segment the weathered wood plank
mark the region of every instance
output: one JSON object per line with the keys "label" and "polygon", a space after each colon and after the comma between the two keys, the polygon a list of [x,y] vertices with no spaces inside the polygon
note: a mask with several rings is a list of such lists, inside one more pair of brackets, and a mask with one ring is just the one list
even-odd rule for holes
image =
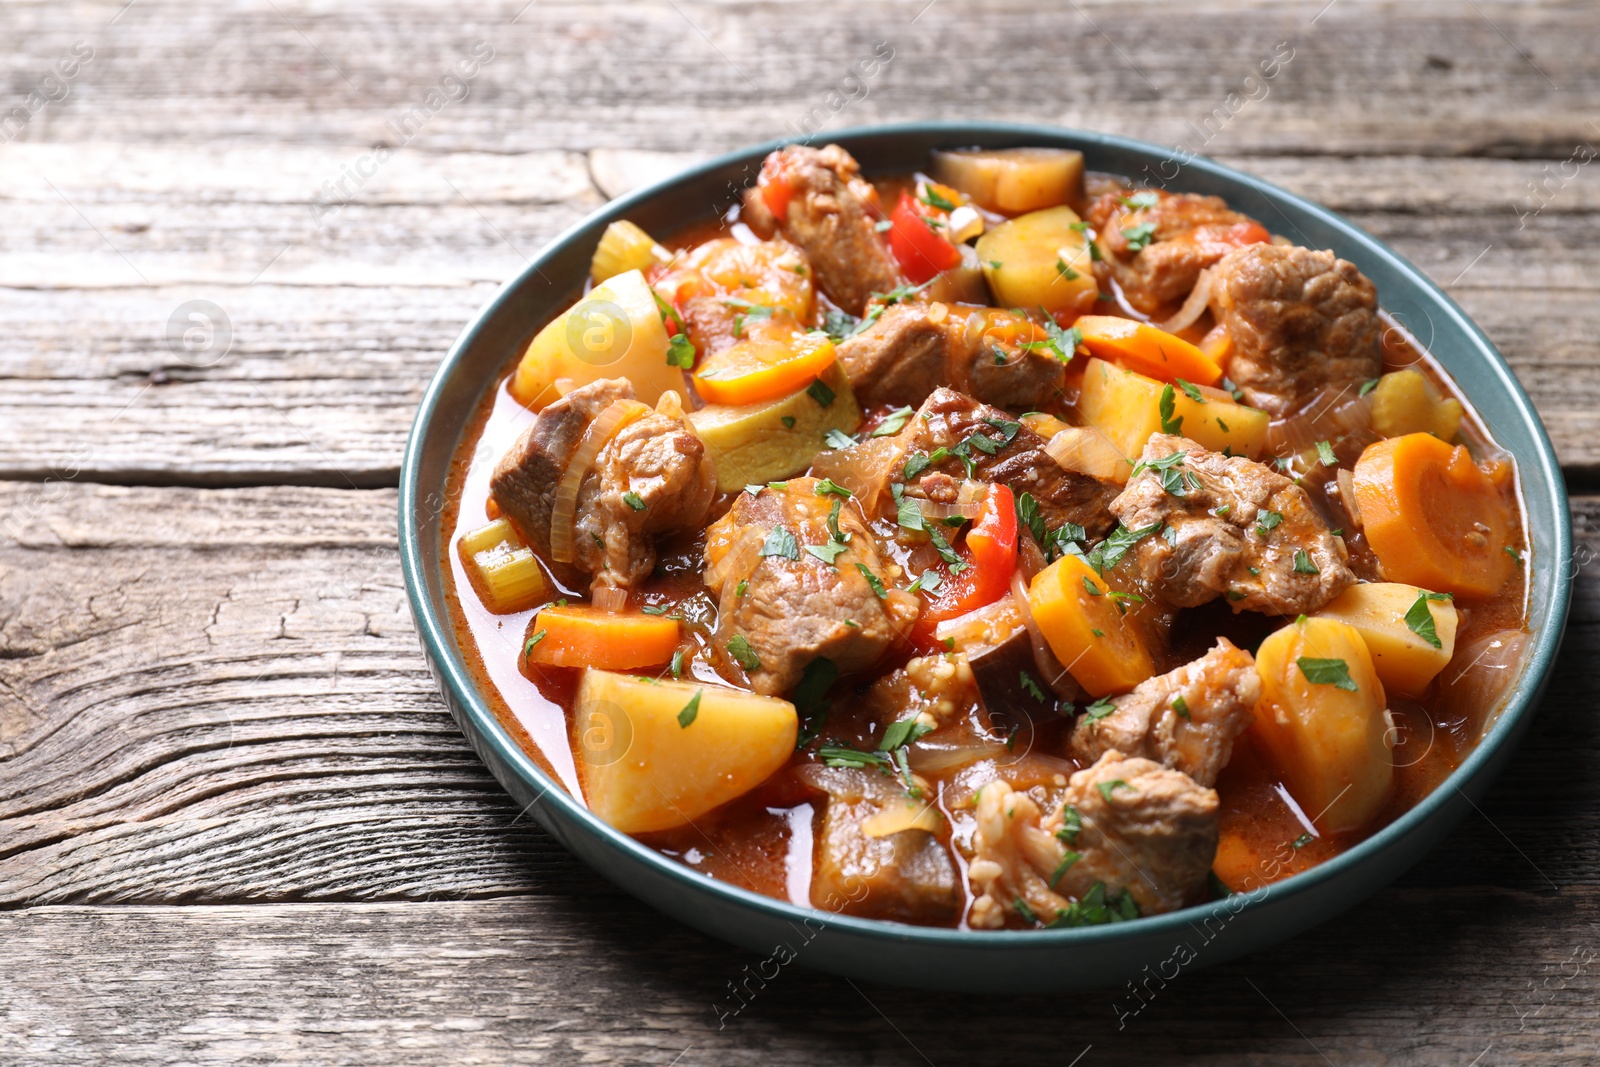
{"label": "weathered wood plank", "polygon": [[[439,701],[419,654],[395,562],[393,491],[130,489],[97,485],[0,483],[0,907],[37,903],[399,899],[555,892],[589,877],[516,811],[471,753]],[[1592,659],[1600,651],[1600,498],[1585,497],[1574,510],[1581,542],[1578,596],[1567,648],[1533,733],[1484,811],[1537,866],[1531,866],[1485,825],[1469,824],[1410,877],[1421,885],[1497,885],[1517,890],[1593,884],[1600,867],[1600,724],[1591,713]]]}
{"label": "weathered wood plank", "polygon": [[[409,139],[425,151],[608,147],[721,149],[814,125],[941,116],[1040,119],[1195,145],[1208,119],[1218,142],[1237,152],[1564,155],[1576,138],[1591,136],[1597,75],[1589,49],[1600,15],[1584,5],[1337,3],[1265,4],[1091,3],[1068,12],[1045,0],[1003,5],[897,2],[614,4],[512,0],[463,13],[422,4],[387,4],[382,14],[303,3],[191,6],[144,1],[110,24],[121,4],[9,5],[0,16],[0,37],[20,43],[2,68],[21,96],[81,39],[96,49],[66,101],[40,110],[21,134],[27,141],[291,141],[365,145],[397,134],[384,123],[422,106],[479,39],[495,50],[460,101],[442,103]],[[847,80],[855,63],[882,41],[894,48],[893,61],[863,88]],[[1281,41],[1293,42],[1294,58],[1272,82],[1246,83]],[[1228,93],[1257,98],[1230,115]]]}
{"label": "weathered wood plank", "polygon": [[[0,913],[0,934],[8,948],[7,980],[0,988],[1,1046],[13,1062],[100,1063],[114,1046],[118,1063],[397,1064],[615,1063],[768,1065],[1020,1062],[1134,1065],[1179,1062],[1221,1065],[1589,1063],[1600,1019],[1596,966],[1600,898],[1591,887],[1555,893],[1388,891],[1317,931],[1243,961],[1150,983],[1143,1004],[1124,988],[1057,996],[969,997],[860,986],[805,969],[806,945],[788,967],[713,943],[612,892],[468,903],[159,908],[42,908]],[[743,1001],[729,992],[745,981]]]}

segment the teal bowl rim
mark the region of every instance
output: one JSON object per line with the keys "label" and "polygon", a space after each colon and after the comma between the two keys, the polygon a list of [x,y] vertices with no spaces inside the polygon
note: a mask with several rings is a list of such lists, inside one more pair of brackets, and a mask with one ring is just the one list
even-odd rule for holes
{"label": "teal bowl rim", "polygon": [[[994,949],[1011,945],[1077,947],[1111,944],[1135,936],[1181,932],[1212,912],[1215,901],[1127,923],[1060,929],[976,931],[859,918],[796,905],[702,875],[603,823],[526,754],[483,699],[458,649],[447,611],[432,604],[427,596],[419,527],[419,470],[445,385],[488,319],[505,309],[543,261],[599,221],[615,220],[672,187],[697,184],[727,167],[753,162],[794,139],[784,138],[726,153],[609,202],[553,239],[473,317],[446,355],[423,397],[405,448],[399,487],[400,552],[405,583],[418,632],[446,694],[503,763],[536,791],[536,805],[548,805],[549,814],[603,843],[624,859],[642,864],[670,880],[731,905],[791,923],[825,914],[831,929],[894,943],[917,942],[933,947]],[[1537,411],[1505,360],[1485,334],[1445,292],[1403,257],[1336,213],[1253,176],[1197,156],[1182,164],[1183,169],[1252,188],[1265,198],[1292,205],[1390,265],[1414,285],[1429,294],[1488,358],[1497,386],[1506,390],[1536,443],[1535,467],[1551,493],[1539,501],[1528,497],[1528,457],[1517,457],[1525,510],[1551,509],[1555,576],[1545,623],[1533,632],[1529,658],[1496,722],[1464,761],[1418,803],[1380,831],[1332,859],[1272,885],[1270,897],[1277,902],[1306,893],[1359,867],[1440,815],[1455,791],[1487,788],[1479,778],[1531,713],[1553,668],[1570,605],[1572,543],[1567,494],[1558,459]],[[1073,141],[1110,150],[1170,158],[1173,150],[1116,135],[1046,125],[960,121],[926,121],[846,128],[826,133],[825,141],[936,136],[952,148],[982,137],[1012,138],[1018,144]],[[1265,896],[1248,901],[1240,913],[1264,906]]]}

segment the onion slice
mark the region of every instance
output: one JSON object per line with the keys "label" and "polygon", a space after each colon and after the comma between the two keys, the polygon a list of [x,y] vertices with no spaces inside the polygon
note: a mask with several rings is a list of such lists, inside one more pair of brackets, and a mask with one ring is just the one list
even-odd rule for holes
{"label": "onion slice", "polygon": [[889,478],[899,466],[905,447],[901,433],[890,437],[872,438],[854,447],[820,452],[813,460],[811,474],[819,479],[828,478],[847,489],[856,497],[864,512],[870,517],[874,514],[875,505]]}
{"label": "onion slice", "polygon": [[557,562],[570,563],[575,560],[574,529],[579,488],[602,448],[621,428],[648,413],[650,409],[636,400],[618,400],[607,406],[587,426],[558,484],[552,508],[550,536],[551,558]]}
{"label": "onion slice", "polygon": [[1372,396],[1361,397],[1348,385],[1336,390],[1326,389],[1298,414],[1282,421],[1275,421],[1268,426],[1267,450],[1271,455],[1288,456],[1310,452],[1320,440],[1336,443],[1350,439],[1363,446],[1378,438],[1371,429]]}
{"label": "onion slice", "polygon": [[1093,427],[1069,427],[1052,435],[1043,450],[1064,469],[1125,485],[1131,472],[1131,465],[1127,459],[1105,434]]}
{"label": "onion slice", "polygon": [[622,612],[627,607],[628,592],[625,588],[608,585],[593,587],[591,593],[591,602],[594,607],[606,612],[614,614]]}
{"label": "onion slice", "polygon": [[1210,267],[1201,271],[1194,286],[1182,306],[1172,317],[1161,323],[1157,324],[1159,328],[1169,333],[1176,333],[1190,326],[1197,320],[1210,304],[1212,284],[1212,271]]}

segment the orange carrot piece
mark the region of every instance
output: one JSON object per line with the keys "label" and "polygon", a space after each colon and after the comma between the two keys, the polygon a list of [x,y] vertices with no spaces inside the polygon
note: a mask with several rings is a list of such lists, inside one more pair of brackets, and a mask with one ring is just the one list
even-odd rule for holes
{"label": "orange carrot piece", "polygon": [[1127,691],[1155,673],[1152,657],[1129,618],[1124,616],[1109,586],[1081,556],[1067,555],[1039,573],[1030,585],[1028,599],[1032,616],[1051,649],[1088,694],[1098,697]]}
{"label": "orange carrot piece", "polygon": [[1210,356],[1188,341],[1147,324],[1113,316],[1090,315],[1078,318],[1074,325],[1082,331],[1084,346],[1094,355],[1166,382],[1174,382],[1180,378],[1199,385],[1215,386],[1223,377],[1221,368]]}
{"label": "orange carrot piece", "polygon": [[795,393],[815,380],[836,361],[836,353],[831,340],[821,333],[795,333],[785,337],[769,331],[743,340],[705,360],[695,374],[694,381],[700,396],[709,403],[741,406],[777,399]]}
{"label": "orange carrot piece", "polygon": [[679,642],[680,630],[677,620],[632,611],[608,612],[586,605],[549,606],[538,612],[530,624],[524,643],[524,652],[528,663],[564,667],[592,667],[610,670],[625,670],[658,665],[669,661]]}
{"label": "orange carrot piece", "polygon": [[1475,465],[1465,447],[1453,447],[1428,433],[1414,433],[1374,443],[1365,450],[1353,470],[1353,484],[1365,534],[1388,579],[1467,597],[1488,597],[1499,591],[1515,570],[1512,517],[1507,500],[1485,472]]}

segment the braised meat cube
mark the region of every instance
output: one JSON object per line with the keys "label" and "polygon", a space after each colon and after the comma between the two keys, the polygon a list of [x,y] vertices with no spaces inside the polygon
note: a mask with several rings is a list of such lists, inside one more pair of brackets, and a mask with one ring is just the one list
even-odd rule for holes
{"label": "braised meat cube", "polygon": [[943,831],[944,820],[930,798],[934,791],[919,779],[918,797],[902,789],[900,779],[873,768],[832,768],[810,765],[798,772],[803,781],[826,793],[815,848],[811,893],[812,905],[864,917],[914,922],[952,922],[961,905],[956,871],[951,856],[936,831]]}
{"label": "braised meat cube", "polygon": [[984,402],[1013,410],[1027,410],[1047,404],[1059,395],[1065,374],[1063,362],[1037,347],[1024,347],[987,326],[999,316],[1026,325],[1026,321],[1007,312],[988,309],[973,312],[924,303],[902,303],[887,307],[875,323],[838,345],[838,354],[858,400],[865,406],[917,406],[944,383],[959,383]]}
{"label": "braised meat cube", "polygon": [[755,495],[740,492],[728,513],[708,529],[706,583],[721,604],[713,652],[713,665],[728,680],[771,696],[790,692],[812,660],[825,656],[844,674],[871,666],[908,633],[920,609],[916,596],[896,587],[902,576],[899,567],[885,559],[853,500],[816,492],[817,479],[795,477],[780,487],[764,487]]}
{"label": "braised meat cube", "polygon": [[[578,486],[571,537],[572,557],[566,569],[590,575],[593,588],[634,589],[654,569],[656,537],[698,529],[704,524],[715,490],[715,468],[699,438],[680,415],[638,407],[598,450]],[[489,483],[494,499],[531,548],[551,561],[551,528],[558,490],[592,423],[615,404],[634,400],[635,392],[626,379],[602,379],[575,390],[543,409],[532,425],[498,463]]]}
{"label": "braised meat cube", "polygon": [[887,293],[904,283],[887,246],[874,227],[879,217],[874,187],[859,177],[859,164],[837,144],[818,149],[803,145],[789,145],[771,154],[764,165],[760,181],[764,200],[769,208],[782,203],[782,212],[773,212],[777,231],[805,252],[821,289],[838,307],[858,317],[863,315],[872,293]]}
{"label": "braised meat cube", "polygon": [[1212,786],[1231,758],[1234,740],[1254,722],[1253,706],[1261,694],[1261,684],[1252,655],[1219,636],[1216,647],[1203,656],[1164,675],[1149,678],[1124,695],[1111,699],[1112,710],[1104,715],[1093,709],[1079,718],[1070,740],[1072,754],[1083,763],[1093,763],[1112,750],[1152,760],[1185,773],[1201,786]]}
{"label": "braised meat cube", "polygon": [[1355,388],[1382,373],[1376,287],[1353,265],[1329,252],[1293,246],[1261,245],[1235,250],[1218,263],[1212,289],[1213,307],[1233,340],[1233,352],[1227,371],[1250,405],[1279,416],[1297,411],[1322,392]]}
{"label": "braised meat cube", "polygon": [[[1091,537],[1104,534],[1113,524],[1107,507],[1120,489],[1118,485],[1063,468],[1044,451],[1045,440],[998,409],[943,386],[931,394],[901,432],[904,452],[891,481],[905,481],[906,463],[915,462],[925,470],[909,480],[904,494],[941,503],[954,503],[962,478],[1007,485],[1017,494],[1028,493],[1038,502],[1040,514],[1052,531],[1069,522],[1084,527]],[[935,462],[928,462],[942,449],[946,451]]]}
{"label": "braised meat cube", "polygon": [[1000,928],[1013,916],[1045,922],[1071,922],[1087,907],[1115,907],[1125,919],[1175,910],[1202,897],[1218,841],[1219,798],[1215,791],[1153,761],[1108,750],[1092,767],[1072,774],[1063,800],[1047,816],[1034,798],[997,778],[978,792],[973,854],[967,869],[974,901],[967,919],[973,928]]}
{"label": "braised meat cube", "polygon": [[1136,530],[1160,524],[1160,535],[1143,537],[1135,549],[1138,568],[1149,587],[1172,607],[1195,607],[1224,595],[1235,611],[1249,610],[1288,616],[1314,612],[1357,580],[1347,565],[1343,541],[1332,534],[1303,489],[1263,464],[1206,450],[1186,437],[1153,434],[1124,490],[1109,506],[1124,526]]}
{"label": "braised meat cube", "polygon": [[1092,207],[1087,221],[1095,228],[1104,261],[1131,306],[1144,314],[1153,316],[1183,301],[1195,285],[1201,272],[1239,247],[1270,240],[1269,232],[1254,220],[1229,208],[1220,197],[1146,190],[1132,195],[1105,194]]}

